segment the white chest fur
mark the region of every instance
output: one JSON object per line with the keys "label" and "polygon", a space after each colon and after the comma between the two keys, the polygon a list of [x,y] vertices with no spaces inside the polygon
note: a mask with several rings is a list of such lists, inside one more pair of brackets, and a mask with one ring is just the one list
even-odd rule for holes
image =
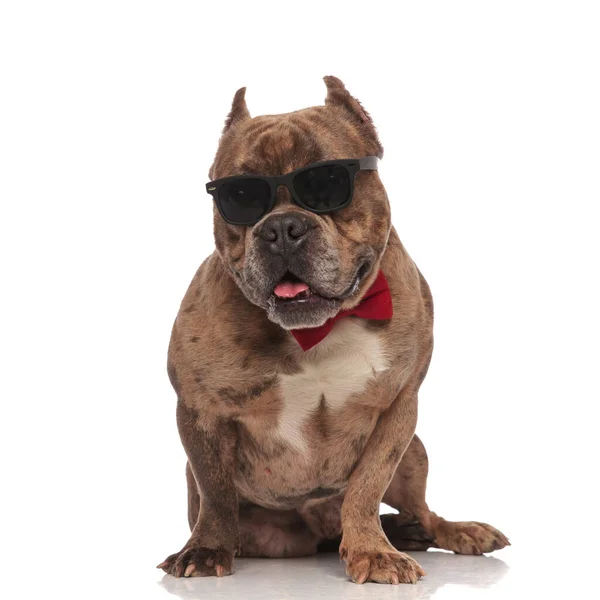
{"label": "white chest fur", "polygon": [[279,375],[279,382],[283,400],[283,408],[279,418],[278,433],[290,445],[303,452],[307,447],[302,431],[306,419],[315,413],[323,398],[328,409],[335,411],[341,410],[349,397],[364,390],[369,379],[375,377],[377,373],[387,369],[389,364],[383,352],[377,335],[365,328],[364,324],[353,319],[344,319],[337,322],[328,336],[315,347],[304,353],[300,365],[301,371],[292,375]]}

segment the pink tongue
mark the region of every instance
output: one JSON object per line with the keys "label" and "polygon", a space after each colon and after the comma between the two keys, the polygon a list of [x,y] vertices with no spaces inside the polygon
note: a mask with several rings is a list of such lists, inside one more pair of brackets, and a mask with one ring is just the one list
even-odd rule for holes
{"label": "pink tongue", "polygon": [[302,292],[309,289],[308,285],[302,282],[280,282],[274,289],[274,294],[281,298],[293,298]]}

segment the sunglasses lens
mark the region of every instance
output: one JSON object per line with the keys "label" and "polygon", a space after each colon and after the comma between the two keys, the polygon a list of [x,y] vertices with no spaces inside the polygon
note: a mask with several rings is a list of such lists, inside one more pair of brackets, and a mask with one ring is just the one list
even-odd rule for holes
{"label": "sunglasses lens", "polygon": [[240,179],[242,180],[222,184],[219,188],[218,193],[218,199],[219,205],[224,216],[231,222],[241,224],[249,224],[258,221],[265,213],[269,207],[271,195],[271,189],[269,183],[263,180],[257,179]]}
{"label": "sunglasses lens", "polygon": [[293,180],[294,192],[307,207],[313,210],[321,212],[333,211],[339,208],[349,200],[351,185],[349,171],[340,165],[325,165],[301,171]]}

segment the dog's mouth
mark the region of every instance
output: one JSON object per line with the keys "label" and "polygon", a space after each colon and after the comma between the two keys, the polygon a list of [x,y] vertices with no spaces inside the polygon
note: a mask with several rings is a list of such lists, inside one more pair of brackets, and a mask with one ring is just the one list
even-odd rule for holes
{"label": "dog's mouth", "polygon": [[278,302],[296,302],[300,303],[308,301],[314,294],[310,287],[304,282],[294,275],[287,271],[273,290],[273,295]]}
{"label": "dog's mouth", "polygon": [[329,319],[334,317],[338,313],[346,299],[356,294],[362,281],[372,268],[369,260],[360,263],[350,284],[342,293],[329,293],[326,286],[317,281],[313,282],[307,278],[297,275],[290,270],[286,271],[272,289],[267,301],[266,309],[269,319],[286,329],[308,328],[321,326]]}
{"label": "dog's mouth", "polygon": [[328,296],[321,293],[318,293],[305,282],[289,271],[287,271],[279,282],[274,287],[271,297],[271,302],[279,306],[297,307],[304,306],[308,307],[312,305],[324,303],[340,303],[347,298],[354,294],[357,290],[362,280],[368,271],[368,264],[363,264],[358,270],[356,275],[351,284],[341,295],[335,296]]}

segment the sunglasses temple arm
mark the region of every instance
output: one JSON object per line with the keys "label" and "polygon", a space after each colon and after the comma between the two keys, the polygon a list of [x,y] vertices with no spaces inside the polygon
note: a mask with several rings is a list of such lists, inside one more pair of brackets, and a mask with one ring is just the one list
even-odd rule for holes
{"label": "sunglasses temple arm", "polygon": [[379,158],[375,156],[367,156],[359,159],[359,165],[361,170],[376,170]]}

